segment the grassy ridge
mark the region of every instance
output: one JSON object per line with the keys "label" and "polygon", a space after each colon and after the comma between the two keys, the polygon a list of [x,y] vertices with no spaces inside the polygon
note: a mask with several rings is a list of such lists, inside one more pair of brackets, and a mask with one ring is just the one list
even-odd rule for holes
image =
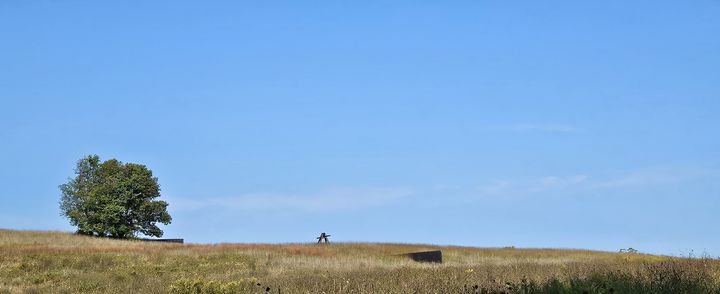
{"label": "grassy ridge", "polygon": [[[215,245],[154,243],[93,238],[64,233],[0,230],[0,293],[26,293],[41,292],[64,293],[90,292],[107,293],[375,293],[584,293],[720,293],[720,261],[709,259],[685,259],[639,254],[625,254],[579,250],[442,247],[427,245],[350,243],[326,245],[304,244],[219,244]],[[394,254],[442,248],[445,261],[442,265],[416,263]]]}

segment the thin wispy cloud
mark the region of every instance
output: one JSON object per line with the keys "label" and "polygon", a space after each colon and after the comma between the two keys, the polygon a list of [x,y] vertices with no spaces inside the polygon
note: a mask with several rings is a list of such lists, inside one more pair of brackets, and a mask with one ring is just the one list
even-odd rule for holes
{"label": "thin wispy cloud", "polygon": [[576,127],[571,125],[557,124],[511,124],[507,125],[498,125],[488,126],[484,127],[485,130],[492,131],[519,132],[541,132],[564,133],[571,133],[577,131]]}
{"label": "thin wispy cloud", "polygon": [[581,184],[588,182],[589,177],[586,175],[573,175],[569,176],[547,176],[536,180],[532,183],[536,188],[540,189],[544,189],[563,188]]}
{"label": "thin wispy cloud", "polygon": [[558,197],[562,195],[570,197],[580,197],[584,195],[599,195],[595,192],[651,188],[688,183],[693,180],[711,177],[720,179],[720,172],[716,169],[692,168],[645,168],[607,176],[602,176],[583,174],[559,175],[550,175],[532,178],[491,180],[484,184],[473,187],[447,184],[436,184],[425,187],[336,188],[319,190],[315,192],[291,193],[261,192],[219,197],[168,197],[172,211],[183,211],[217,210],[242,212],[251,211],[276,211],[294,213],[314,213],[324,211],[338,212],[374,208],[389,207],[407,201],[420,201],[441,200],[445,203],[461,203],[481,199],[499,199],[531,197]]}
{"label": "thin wispy cloud", "polygon": [[712,169],[702,168],[695,168],[677,167],[675,168],[650,168],[637,170],[628,172],[620,176],[612,178],[607,180],[594,183],[594,187],[599,188],[622,188],[631,187],[654,186],[678,183],[703,177],[718,175]]}
{"label": "thin wispy cloud", "polygon": [[516,180],[496,180],[489,183],[476,187],[475,190],[480,195],[496,196],[503,195],[531,195],[539,192],[571,188],[585,185],[590,182],[589,176],[584,175],[554,176],[550,175],[532,179]]}
{"label": "thin wispy cloud", "polygon": [[531,179],[495,180],[475,188],[477,195],[490,197],[503,196],[529,196],[545,192],[573,192],[581,195],[585,191],[595,191],[652,188],[689,183],[695,180],[720,179],[720,172],[717,168],[693,167],[656,167],[654,168],[646,168],[629,171],[609,176],[591,176],[583,174],[571,175],[550,175]]}
{"label": "thin wispy cloud", "polygon": [[412,189],[401,188],[335,188],[309,193],[251,193],[233,196],[219,197],[172,197],[172,210],[185,211],[190,211],[208,209],[218,209],[238,211],[259,210],[289,211],[296,212],[341,211],[383,206],[393,204],[404,198],[409,197],[412,193]]}
{"label": "thin wispy cloud", "polygon": [[477,187],[477,191],[478,191],[483,194],[497,194],[502,193],[514,188],[514,184],[510,181],[506,180],[498,180],[491,183]]}

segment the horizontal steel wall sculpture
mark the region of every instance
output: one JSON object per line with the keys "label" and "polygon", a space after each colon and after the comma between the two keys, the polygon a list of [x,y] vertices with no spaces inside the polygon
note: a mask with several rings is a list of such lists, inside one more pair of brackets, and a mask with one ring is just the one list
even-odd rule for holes
{"label": "horizontal steel wall sculpture", "polygon": [[181,243],[180,244],[184,243],[184,239],[146,239],[142,238],[144,239],[139,239],[143,241],[158,242],[177,243]]}
{"label": "horizontal steel wall sculpture", "polygon": [[430,251],[418,252],[402,254],[400,255],[408,257],[417,262],[423,262],[442,263],[442,251],[440,250],[434,250],[436,251]]}

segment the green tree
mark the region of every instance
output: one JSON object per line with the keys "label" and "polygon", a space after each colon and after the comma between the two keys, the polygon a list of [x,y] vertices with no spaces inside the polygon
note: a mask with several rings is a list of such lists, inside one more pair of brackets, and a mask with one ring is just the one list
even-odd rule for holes
{"label": "green tree", "polygon": [[102,162],[97,155],[90,155],[78,161],[75,171],[76,177],[68,179],[68,182],[59,186],[62,193],[60,204],[61,214],[69,219],[70,223],[78,228],[78,232],[83,234],[121,238],[135,237],[139,233],[149,236],[161,237],[164,233],[155,223],[169,224],[172,220],[167,211],[168,202],[153,199],[160,197],[160,189],[156,178],[146,166],[132,163],[125,163],[112,159]]}

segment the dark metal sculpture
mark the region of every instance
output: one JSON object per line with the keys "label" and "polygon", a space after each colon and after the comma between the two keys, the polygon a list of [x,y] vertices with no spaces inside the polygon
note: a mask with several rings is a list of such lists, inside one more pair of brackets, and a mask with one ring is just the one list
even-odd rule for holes
{"label": "dark metal sculpture", "polygon": [[324,242],[325,243],[329,243],[329,241],[328,237],[332,236],[323,232],[322,232],[318,238],[317,236],[318,242],[316,243],[320,244],[323,240]]}
{"label": "dark metal sculpture", "polygon": [[184,239],[149,239],[143,238],[139,240],[153,242],[159,242],[176,243],[184,243]]}
{"label": "dark metal sculpture", "polygon": [[401,256],[405,256],[408,257],[417,262],[425,262],[438,263],[442,263],[442,251],[438,250],[434,251],[417,252],[411,253],[401,254]]}

